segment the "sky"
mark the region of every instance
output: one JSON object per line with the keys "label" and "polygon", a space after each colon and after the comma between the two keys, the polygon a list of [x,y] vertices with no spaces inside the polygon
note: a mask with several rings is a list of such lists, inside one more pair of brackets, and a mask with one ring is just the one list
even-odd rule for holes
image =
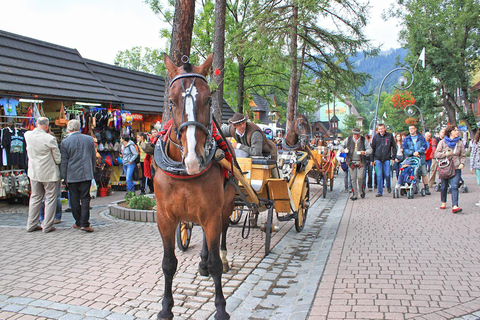
{"label": "sky", "polygon": [[[137,46],[156,48],[164,48],[164,41],[160,37],[160,29],[168,26],[141,0],[0,0],[0,7],[3,13],[0,22],[0,30],[9,32],[71,48],[77,49],[83,57],[102,62],[112,64],[118,51],[122,51]],[[397,42],[398,28],[395,21],[384,22],[381,18],[382,11],[387,8],[393,0],[369,0],[372,7],[370,14],[370,23],[364,30],[366,35],[377,46],[382,44],[382,50],[401,47]]]}

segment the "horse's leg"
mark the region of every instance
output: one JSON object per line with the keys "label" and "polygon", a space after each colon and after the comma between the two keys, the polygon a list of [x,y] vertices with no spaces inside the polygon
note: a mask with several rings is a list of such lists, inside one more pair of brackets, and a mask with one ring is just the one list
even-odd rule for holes
{"label": "horse's leg", "polygon": [[206,238],[208,246],[208,270],[214,282],[215,288],[215,304],[217,312],[214,319],[223,320],[230,319],[230,317],[226,311],[226,301],[223,294],[221,279],[222,273],[222,263],[219,252],[220,236],[218,232],[220,225],[211,225],[204,228],[204,231]]}
{"label": "horse's leg", "polygon": [[199,274],[203,276],[207,276],[209,275],[208,268],[208,248],[205,233],[204,233],[203,237],[203,241],[201,253],[201,261],[200,261],[198,270]]}
{"label": "horse's leg", "polygon": [[[164,296],[162,300],[162,311],[157,314],[157,319],[173,319],[173,315],[172,310],[174,303],[172,289],[173,278],[176,271],[178,262],[174,252],[175,246],[175,232],[176,228],[169,226],[165,223],[160,228],[160,224],[159,226],[160,232],[163,240],[164,250],[164,255],[162,263],[162,268],[164,275],[165,282],[164,287]],[[174,226],[177,224],[172,224]]]}
{"label": "horse's leg", "polygon": [[227,255],[226,235],[228,230],[228,222],[225,227],[225,225],[224,225],[221,237],[221,246],[220,253],[223,269],[223,273],[227,273],[230,269],[228,262]]}

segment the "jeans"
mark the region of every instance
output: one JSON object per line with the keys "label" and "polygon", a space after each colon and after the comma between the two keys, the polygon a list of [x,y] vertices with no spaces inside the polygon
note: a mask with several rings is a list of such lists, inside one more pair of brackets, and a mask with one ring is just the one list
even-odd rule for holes
{"label": "jeans", "polygon": [[447,196],[448,186],[450,183],[452,198],[452,205],[454,206],[458,206],[459,191],[458,190],[459,185],[461,178],[461,170],[456,168],[455,172],[455,176],[449,179],[442,179],[441,182],[441,200],[442,204],[447,202]]}
{"label": "jeans", "polygon": [[432,163],[432,159],[428,160],[426,160],[426,165],[427,173],[429,173],[431,169]]}
{"label": "jeans", "polygon": [[376,163],[377,177],[377,184],[378,192],[379,194],[383,194],[383,184],[384,178],[386,181],[386,185],[387,189],[391,189],[391,178],[390,180],[391,172],[391,161],[389,160],[384,161],[376,160],[375,163]]}
{"label": "jeans", "polygon": [[127,192],[130,191],[135,192],[135,189],[133,181],[133,175],[136,164],[134,163],[128,164],[128,163],[123,165],[124,172],[126,177],[126,184]]}
{"label": "jeans", "polygon": [[[61,195],[62,193],[61,189],[61,185],[60,183],[56,205],[56,210],[54,218],[54,220],[61,220],[62,216],[62,212]],[[44,220],[44,216],[45,204],[43,201],[41,208],[40,209],[40,217],[39,219],[40,223]]]}
{"label": "jeans", "polygon": [[399,178],[400,169],[399,171],[400,167],[401,169],[401,162],[396,162],[395,160],[394,165],[393,167],[396,175],[397,181]]}

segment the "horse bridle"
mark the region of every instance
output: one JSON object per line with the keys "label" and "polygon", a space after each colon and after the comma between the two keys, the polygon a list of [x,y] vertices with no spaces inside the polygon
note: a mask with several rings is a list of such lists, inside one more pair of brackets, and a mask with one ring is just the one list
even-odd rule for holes
{"label": "horse bridle", "polygon": [[[210,105],[209,112],[209,122],[206,128],[202,123],[196,121],[196,115],[194,111],[194,119],[189,121],[183,122],[186,104],[187,99],[191,99],[192,103],[195,108],[195,99],[191,93],[194,86],[197,78],[198,78],[204,81],[208,84],[207,78],[200,74],[194,73],[186,73],[178,75],[171,80],[169,87],[171,88],[174,82],[178,80],[181,80],[182,89],[185,95],[183,101],[181,117],[181,122],[178,128],[174,120],[173,122],[174,130],[178,143],[178,144],[171,140],[169,141],[181,150],[183,157],[183,147],[181,143],[180,137],[180,133],[181,129],[187,126],[192,125],[196,126],[206,133],[207,137],[205,144],[205,150],[210,150],[209,146],[213,144],[212,126],[213,112]],[[184,85],[183,78],[194,78],[190,87],[190,88],[186,90]],[[173,115],[172,107],[172,103],[170,103],[171,114]]]}
{"label": "horse bridle", "polygon": [[[301,147],[300,142],[304,139],[310,138],[310,134],[302,134],[296,133],[298,137],[298,139],[297,143],[293,146],[289,146],[287,143],[285,138],[282,139],[282,147],[286,150],[292,151],[293,150],[297,150]],[[294,122],[298,122],[296,124],[297,131],[299,131],[299,127],[298,119]],[[288,133],[287,131],[287,134],[284,136],[286,137]]]}

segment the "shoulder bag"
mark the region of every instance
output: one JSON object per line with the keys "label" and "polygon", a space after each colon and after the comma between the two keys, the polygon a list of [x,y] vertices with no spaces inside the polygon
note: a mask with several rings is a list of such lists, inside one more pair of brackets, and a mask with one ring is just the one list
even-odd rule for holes
{"label": "shoulder bag", "polygon": [[454,156],[456,150],[456,146],[455,146],[452,157],[449,158],[447,157],[443,159],[438,160],[438,169],[437,169],[439,176],[440,179],[449,179],[455,176],[455,169],[453,159],[453,154]]}

